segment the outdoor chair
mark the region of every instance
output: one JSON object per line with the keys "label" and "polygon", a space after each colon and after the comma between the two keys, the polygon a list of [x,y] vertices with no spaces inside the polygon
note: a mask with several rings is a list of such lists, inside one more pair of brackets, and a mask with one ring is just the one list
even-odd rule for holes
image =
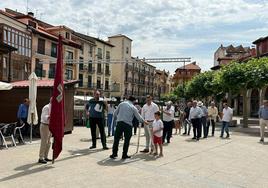
{"label": "outdoor chair", "polygon": [[25,125],[25,123],[19,124],[21,123],[16,123],[16,126],[14,130],[14,134],[13,134],[16,139],[17,135],[18,132],[19,136],[18,140],[20,143],[20,141],[24,144],[25,144],[21,131],[21,130]]}
{"label": "outdoor chair", "polygon": [[8,148],[6,140],[7,138],[11,138],[13,145],[16,146],[16,143],[14,137],[14,132],[16,127],[16,123],[8,123],[10,124],[5,124],[0,127],[0,135],[6,148]]}

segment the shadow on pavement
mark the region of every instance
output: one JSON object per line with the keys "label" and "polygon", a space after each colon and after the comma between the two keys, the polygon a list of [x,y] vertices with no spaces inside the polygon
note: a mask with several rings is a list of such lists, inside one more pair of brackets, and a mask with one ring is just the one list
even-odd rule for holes
{"label": "shadow on pavement", "polygon": [[136,154],[132,155],[130,159],[123,160],[119,157],[116,159],[110,159],[109,157],[98,162],[97,163],[98,165],[105,166],[118,166],[125,165],[136,162],[141,161],[153,161],[157,160],[157,157],[151,156],[153,155],[145,154]]}
{"label": "shadow on pavement", "polygon": [[54,168],[53,166],[49,165],[43,165],[37,168],[30,169],[35,166],[36,166],[40,165],[37,163],[33,163],[31,164],[23,165],[23,166],[15,168],[15,170],[20,171],[21,171],[21,172],[5,177],[1,179],[0,178],[0,182],[8,181],[9,180],[18,178],[29,175],[41,172]]}
{"label": "shadow on pavement", "polygon": [[[36,162],[37,163],[32,163],[20,166],[15,168],[14,170],[18,171],[22,171],[21,172],[5,177],[1,179],[0,178],[0,182],[8,181],[9,180],[18,178],[29,175],[37,173],[54,168],[54,166],[50,164],[48,165],[43,165]],[[72,159],[79,157],[88,155],[102,151],[104,150],[102,149],[89,150],[87,147],[87,149],[77,150],[71,150],[67,151],[71,154],[71,156],[57,160],[56,159],[55,163],[64,161]],[[41,166],[36,168],[33,168],[37,166]]]}

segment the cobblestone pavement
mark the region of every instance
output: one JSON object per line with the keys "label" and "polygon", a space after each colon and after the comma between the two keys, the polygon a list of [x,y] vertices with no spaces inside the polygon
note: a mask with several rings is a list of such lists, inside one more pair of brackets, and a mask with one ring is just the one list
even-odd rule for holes
{"label": "cobblestone pavement", "polygon": [[[36,140],[32,144],[22,145],[0,150],[0,188],[24,188],[62,187],[66,188],[117,187],[159,187],[163,188],[172,187],[196,187],[200,188],[205,187],[217,188],[226,187],[268,187],[268,179],[267,175],[268,167],[268,142],[260,145],[259,139],[256,135],[244,134],[240,132],[233,132],[230,139],[220,139],[218,130],[215,137],[210,137],[206,139],[202,139],[198,142],[192,141],[190,136],[174,135],[170,144],[164,146],[164,158],[155,158],[146,154],[137,153],[130,159],[123,161],[119,159],[114,161],[108,158],[111,153],[111,149],[107,151],[102,151],[100,140],[98,140],[97,149],[93,150],[87,149],[90,145],[89,134],[89,130],[83,127],[75,127],[73,133],[64,137],[64,148],[58,160],[53,164],[41,165],[37,163],[40,141]],[[137,136],[133,136],[131,142],[129,153],[134,155],[136,148]],[[140,149],[143,149],[146,137],[142,136]],[[110,148],[112,145],[113,140],[111,136],[107,141]],[[122,153],[122,141],[118,152]]]}

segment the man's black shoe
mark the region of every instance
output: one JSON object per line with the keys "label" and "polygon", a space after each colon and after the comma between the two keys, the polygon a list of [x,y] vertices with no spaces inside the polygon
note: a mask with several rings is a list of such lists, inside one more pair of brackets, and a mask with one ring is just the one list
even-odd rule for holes
{"label": "man's black shoe", "polygon": [[131,156],[125,155],[126,156],[122,156],[122,160],[131,158]]}
{"label": "man's black shoe", "polygon": [[182,134],[185,135],[186,135],[186,131],[185,133]]}
{"label": "man's black shoe", "polygon": [[97,146],[92,146],[88,149],[95,149],[96,147]]}
{"label": "man's black shoe", "polygon": [[43,159],[39,159],[38,162],[38,163],[42,164],[46,164],[47,162],[47,161]]}
{"label": "man's black shoe", "polygon": [[196,139],[196,137],[193,137],[192,140]]}
{"label": "man's black shoe", "polygon": [[53,160],[51,159],[45,158],[45,161],[50,162]]}
{"label": "man's black shoe", "polygon": [[110,149],[106,146],[102,148],[104,149],[102,150],[108,150]]}
{"label": "man's black shoe", "polygon": [[111,160],[112,159],[116,159],[117,155],[111,154],[113,155],[110,155]]}

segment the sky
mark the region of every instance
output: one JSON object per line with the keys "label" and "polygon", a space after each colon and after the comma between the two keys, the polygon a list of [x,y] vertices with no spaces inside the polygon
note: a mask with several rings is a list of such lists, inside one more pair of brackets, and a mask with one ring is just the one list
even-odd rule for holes
{"label": "sky", "polygon": [[[132,56],[141,58],[182,57],[191,57],[192,61],[196,61],[203,71],[208,70],[213,66],[213,54],[222,43],[225,46],[232,44],[234,45],[253,46],[252,42],[257,39],[268,35],[268,0],[82,0],[62,0],[58,1],[52,0],[28,0],[28,11],[34,12],[37,18],[54,25],[65,25],[78,32],[105,39],[109,36],[117,34],[124,34],[131,38],[133,42]],[[27,10],[27,0],[0,0],[0,9],[9,8],[25,13]],[[157,68],[169,70],[173,74],[176,68],[182,66],[182,63],[170,64],[154,64]]]}

